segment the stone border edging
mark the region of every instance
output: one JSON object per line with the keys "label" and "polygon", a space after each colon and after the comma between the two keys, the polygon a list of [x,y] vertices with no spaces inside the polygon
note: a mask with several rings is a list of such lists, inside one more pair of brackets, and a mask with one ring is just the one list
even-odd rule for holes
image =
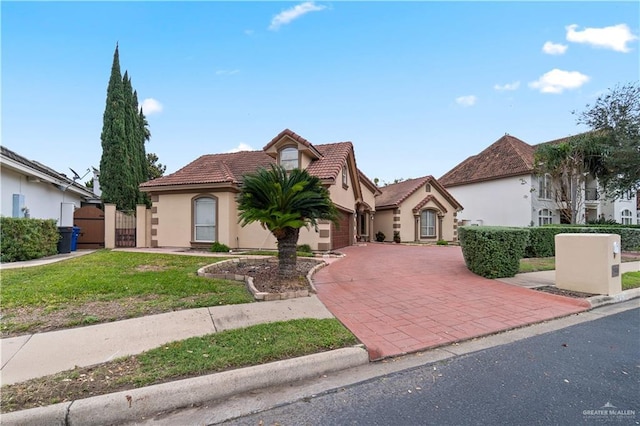
{"label": "stone border edging", "polygon": [[82,426],[130,423],[154,416],[160,413],[187,407],[218,399],[228,398],[235,395],[267,387],[303,380],[369,363],[368,353],[362,344],[350,347],[343,348],[275,362],[170,382],[62,403],[2,414],[2,425],[39,426],[45,424],[72,425],[78,424]]}
{"label": "stone border edging", "polygon": [[308,297],[310,293],[314,294],[318,292],[312,282],[312,276],[320,269],[328,265],[327,261],[321,260],[308,273],[305,278],[312,291],[306,289],[302,290],[289,291],[282,293],[275,293],[261,292],[254,286],[253,277],[246,275],[215,273],[207,272],[208,268],[225,264],[226,263],[238,263],[243,262],[250,263],[262,263],[266,259],[240,258],[234,258],[204,266],[197,271],[198,276],[210,278],[232,280],[244,282],[248,289],[257,301],[264,301],[283,300],[301,297]]}

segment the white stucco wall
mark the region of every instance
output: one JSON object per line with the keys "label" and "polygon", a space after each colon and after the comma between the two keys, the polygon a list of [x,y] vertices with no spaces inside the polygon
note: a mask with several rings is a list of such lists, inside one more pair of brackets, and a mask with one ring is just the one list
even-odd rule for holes
{"label": "white stucco wall", "polygon": [[57,220],[60,224],[61,207],[61,203],[73,203],[77,209],[81,206],[81,198],[77,195],[69,191],[62,191],[50,183],[42,182],[30,182],[27,177],[8,168],[2,166],[1,173],[1,198],[0,200],[2,216],[12,217],[13,194],[20,194],[24,195],[24,204],[29,210],[29,214],[31,218],[45,219],[52,219]]}
{"label": "white stucco wall", "polygon": [[532,175],[523,175],[513,177],[446,188],[457,201],[464,207],[463,211],[458,213],[458,219],[460,224],[464,223],[470,225],[503,226],[529,226],[533,220],[532,189]]}

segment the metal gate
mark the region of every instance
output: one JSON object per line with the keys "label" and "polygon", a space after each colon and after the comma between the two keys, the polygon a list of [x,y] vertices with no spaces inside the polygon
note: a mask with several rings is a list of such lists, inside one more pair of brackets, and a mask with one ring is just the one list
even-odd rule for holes
{"label": "metal gate", "polygon": [[115,247],[136,247],[136,218],[135,211],[116,211],[115,224]]}
{"label": "metal gate", "polygon": [[80,227],[80,232],[78,236],[77,245],[77,249],[99,249],[105,247],[105,216],[102,210],[94,206],[84,206],[74,211],[74,226]]}

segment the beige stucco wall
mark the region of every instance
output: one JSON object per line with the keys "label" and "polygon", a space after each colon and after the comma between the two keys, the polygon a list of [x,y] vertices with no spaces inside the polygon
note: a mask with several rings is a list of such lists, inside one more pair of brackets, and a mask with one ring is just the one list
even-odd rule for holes
{"label": "beige stucco wall", "polygon": [[373,225],[374,235],[372,236],[372,240],[375,241],[375,233],[382,232],[385,236],[385,241],[393,241],[393,219],[394,215],[393,213],[393,209],[388,210],[376,211],[374,218]]}
{"label": "beige stucco wall", "polygon": [[620,236],[613,234],[557,234],[555,238],[556,256],[556,284],[558,288],[595,294],[615,295],[621,292],[621,273],[619,269],[621,261],[620,244]]}
{"label": "beige stucco wall", "polygon": [[[267,230],[263,229],[259,223],[255,223],[242,227],[238,222],[238,214],[235,194],[230,192],[205,192],[178,194],[158,194],[158,200],[154,202],[151,215],[151,240],[155,241],[155,245],[161,247],[190,247],[192,234],[192,199],[196,196],[207,195],[217,197],[217,240],[231,248],[272,249],[277,249],[277,242],[274,236]],[[309,244],[313,250],[318,250],[318,242],[330,242],[328,234],[329,224],[320,224],[318,232],[312,226],[310,229],[302,228],[300,232],[299,244]]]}
{"label": "beige stucco wall", "polygon": [[[393,231],[400,231],[401,241],[406,242],[418,241],[427,242],[434,242],[438,240],[438,220],[436,217],[436,236],[432,238],[420,238],[419,233],[419,221],[417,222],[413,210],[426,196],[433,195],[447,210],[442,221],[442,239],[449,241],[453,241],[457,239],[457,233],[454,226],[455,222],[455,209],[432,185],[431,189],[428,193],[423,186],[413,193],[401,204],[400,209],[399,220],[394,221],[394,217],[398,217],[392,209],[376,212],[374,229],[375,227],[376,232],[380,230],[386,235],[386,240],[390,242],[393,238]],[[430,209],[440,212],[441,210],[435,202],[431,200],[421,208],[421,210]]]}
{"label": "beige stucco wall", "polygon": [[192,235],[192,197],[208,195],[217,198],[217,238],[219,242],[235,247],[237,220],[234,214],[236,202],[234,194],[229,192],[193,192],[195,193],[169,194],[159,194],[158,201],[153,203],[152,220],[152,230],[155,229],[155,233],[151,239],[157,241],[157,245],[163,247],[190,247]]}
{"label": "beige stucco wall", "polygon": [[330,196],[334,203],[335,204],[343,209],[353,212],[354,210],[356,198],[355,197],[351,180],[349,180],[349,186],[345,189],[342,184],[342,170],[338,175],[336,180],[336,184],[330,186],[329,188]]}

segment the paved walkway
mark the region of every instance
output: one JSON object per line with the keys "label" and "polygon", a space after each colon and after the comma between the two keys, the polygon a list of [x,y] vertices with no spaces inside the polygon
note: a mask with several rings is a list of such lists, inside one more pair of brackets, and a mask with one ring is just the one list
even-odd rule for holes
{"label": "paved walkway", "polygon": [[480,277],[470,272],[465,266],[460,247],[450,246],[413,246],[382,244],[370,244],[341,249],[347,256],[318,272],[314,277],[314,283],[318,291],[318,296],[331,312],[365,344],[372,360],[421,350],[568,315],[589,309],[590,305],[587,301],[538,292],[522,287]]}
{"label": "paved walkway", "polygon": [[169,342],[257,324],[301,318],[334,318],[316,296],[288,300],[212,307],[184,310],[108,323],[3,339],[0,342],[2,367],[0,372],[2,385],[9,384],[59,372],[79,366],[83,367],[105,362],[127,355],[137,354]]}

